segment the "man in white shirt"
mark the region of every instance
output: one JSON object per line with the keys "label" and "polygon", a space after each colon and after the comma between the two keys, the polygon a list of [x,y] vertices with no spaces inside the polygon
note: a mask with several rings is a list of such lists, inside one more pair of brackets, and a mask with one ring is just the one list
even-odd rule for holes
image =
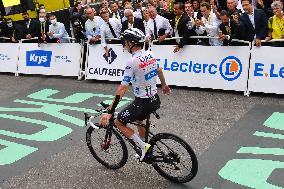
{"label": "man in white shirt", "polygon": [[[107,46],[106,39],[118,39],[120,36],[122,25],[120,21],[116,18],[109,18],[109,14],[107,10],[106,9],[102,9],[100,13],[100,15],[104,21],[104,22],[101,27],[101,44],[105,50],[106,56],[108,56],[109,50]],[[116,43],[119,42],[120,44],[120,41],[116,41]]]}
{"label": "man in white shirt", "polygon": [[56,38],[58,43],[69,43],[70,41],[69,36],[67,32],[63,23],[57,22],[56,16],[54,15],[50,15],[49,19],[51,23],[51,25],[49,25],[49,32],[47,32],[47,34],[50,38],[51,39]]}
{"label": "man in white shirt", "polygon": [[97,16],[95,16],[95,9],[88,7],[85,11],[86,15],[88,18],[89,19],[85,22],[86,36],[87,37],[90,44],[98,43],[100,40],[100,28],[104,21],[103,21],[101,17]]}
{"label": "man in white shirt", "polygon": [[154,6],[150,6],[148,10],[148,11],[150,18],[148,22],[147,23],[146,34],[146,38],[148,41],[151,40],[158,40],[160,44],[162,42],[173,33],[173,29],[171,25],[170,24],[169,20],[157,14],[157,11],[155,7]]}
{"label": "man in white shirt", "polygon": [[209,44],[212,46],[220,46],[222,45],[222,41],[218,39],[217,38],[219,38],[219,33],[218,28],[221,23],[221,22],[211,10],[211,5],[208,3],[202,3],[200,9],[203,16],[200,21],[198,18],[195,23],[196,25],[196,33],[199,35],[201,35],[205,33],[206,32],[208,37],[217,37],[215,38],[217,39],[213,38],[209,39]]}

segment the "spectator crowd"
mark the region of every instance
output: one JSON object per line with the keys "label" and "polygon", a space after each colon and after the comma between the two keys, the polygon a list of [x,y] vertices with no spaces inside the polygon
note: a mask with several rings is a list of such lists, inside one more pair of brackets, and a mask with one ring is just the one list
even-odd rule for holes
{"label": "spectator crowd", "polygon": [[[92,4],[90,0],[85,1],[77,0],[71,12],[72,34],[78,42],[82,40],[87,40],[91,44],[101,44],[108,54],[108,44],[113,43],[120,43],[119,38],[122,32],[129,28],[137,28],[144,32],[146,37],[146,42],[165,45],[174,45],[173,51],[176,52],[185,45],[204,45],[217,46],[240,45],[240,40],[249,41],[254,41],[256,46],[261,46],[264,41],[269,41],[273,39],[284,39],[284,28],[283,5],[282,0],[177,0],[128,0],[110,1],[102,0],[97,4]],[[23,20],[19,22],[15,22],[10,18],[1,18],[0,29],[0,36],[4,42],[17,42],[22,39],[29,41],[36,41],[39,43],[69,43],[71,34],[67,32],[64,24],[58,21],[54,14],[47,14],[45,10],[44,5],[40,5],[37,19],[31,19],[28,13],[22,13]],[[284,46],[278,41],[270,44],[277,46]]]}

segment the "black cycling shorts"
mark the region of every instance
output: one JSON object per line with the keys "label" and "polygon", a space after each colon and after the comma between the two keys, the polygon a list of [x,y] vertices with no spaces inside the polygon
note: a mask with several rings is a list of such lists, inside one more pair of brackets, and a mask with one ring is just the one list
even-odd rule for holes
{"label": "black cycling shorts", "polygon": [[149,114],[160,108],[160,104],[161,104],[158,94],[155,95],[155,96],[148,98],[141,98],[135,97],[135,100],[129,105],[121,111],[118,115],[117,119],[122,123],[125,125],[125,124],[136,121],[137,120],[142,121],[146,119]]}

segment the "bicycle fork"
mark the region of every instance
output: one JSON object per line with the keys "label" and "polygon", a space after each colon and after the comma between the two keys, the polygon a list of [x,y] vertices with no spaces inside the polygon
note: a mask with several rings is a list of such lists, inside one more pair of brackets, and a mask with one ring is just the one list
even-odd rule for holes
{"label": "bicycle fork", "polygon": [[102,144],[101,143],[101,147],[103,150],[107,150],[111,144],[111,141],[112,133],[110,128],[108,128],[105,135],[105,138]]}

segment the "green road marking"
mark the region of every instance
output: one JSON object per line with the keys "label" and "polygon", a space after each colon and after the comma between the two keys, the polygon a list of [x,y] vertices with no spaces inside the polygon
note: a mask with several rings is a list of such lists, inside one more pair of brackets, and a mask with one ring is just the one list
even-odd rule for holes
{"label": "green road marking", "polygon": [[268,138],[279,139],[284,140],[284,135],[280,134],[269,133],[256,131],[253,135],[256,136]]}
{"label": "green road marking", "polygon": [[[39,102],[31,101],[16,99],[14,102],[25,104],[40,106],[43,106],[39,108],[12,108],[0,107],[0,112],[15,112],[38,113],[44,113],[65,121],[76,125],[82,127],[84,127],[84,121],[75,117],[63,113],[60,111],[66,110],[70,110],[80,112],[86,112],[94,114],[98,114],[97,113],[94,109],[84,108],[54,104]],[[58,90],[46,89],[45,89],[38,92],[32,94],[27,97],[31,97],[35,99],[39,99],[43,100],[48,99],[48,101],[71,103],[72,102],[78,103],[88,99],[91,97],[112,98],[115,96],[99,94],[85,93],[77,93],[73,95],[71,95],[63,99],[57,99],[47,98],[47,97],[52,95],[58,93]],[[124,100],[120,101],[120,102],[117,108],[119,108],[129,103],[130,98],[125,97]],[[112,103],[112,100],[106,100],[103,102],[110,104]],[[78,100],[77,100],[73,98],[78,97]],[[38,96],[43,94],[43,97]]]}
{"label": "green road marking", "polygon": [[0,114],[0,118],[4,118],[14,120],[30,123],[37,125],[41,125],[47,127],[47,128],[37,133],[31,134],[31,135],[12,132],[3,130],[0,130],[0,134],[12,137],[29,140],[38,141],[54,141],[59,139],[71,133],[72,129],[63,125],[51,122],[39,120],[23,117],[5,114]]}
{"label": "green road marking", "polygon": [[[99,94],[89,93],[76,93],[62,99],[48,98],[51,96],[60,92],[61,91],[50,89],[44,89],[40,91],[39,91],[27,96],[27,97],[39,100],[47,101],[52,102],[72,103],[80,103],[85,101],[93,97],[105,98],[109,98],[114,99],[114,96],[112,95]],[[131,98],[123,97],[122,100],[126,100],[128,101],[132,100]]]}
{"label": "green road marking", "polygon": [[0,165],[6,165],[14,163],[21,159],[38,150],[37,148],[32,147],[7,141],[5,140],[1,140],[0,138],[0,144],[6,146],[4,149],[0,150]]}
{"label": "green road marking", "polygon": [[76,118],[72,116],[62,113],[59,111],[67,110],[71,110],[81,112],[87,112],[95,114],[97,113],[95,110],[83,108],[74,107],[47,103],[30,101],[16,99],[14,102],[15,102],[32,105],[43,106],[39,108],[10,108],[0,107],[0,112],[17,112],[36,113],[44,113],[50,115],[54,117],[65,121],[76,125],[82,127],[84,127],[84,121],[81,119]]}
{"label": "green road marking", "polygon": [[[227,162],[225,166],[219,171],[219,175],[223,178],[237,184],[252,188],[259,189],[284,189],[283,187],[276,186],[267,182],[267,180],[271,174],[275,169],[284,169],[284,162],[274,161],[270,160],[252,159],[234,159]],[[258,155],[284,155],[284,149],[280,148],[272,148],[250,147],[241,147],[236,153],[248,153]],[[264,122],[264,126],[270,128],[281,130],[284,130],[283,126],[284,124],[284,113],[275,112]],[[284,139],[284,135],[279,134],[256,131],[253,135],[255,136],[268,138],[279,139]]]}
{"label": "green road marking", "polygon": [[228,161],[226,165],[220,170],[218,174],[224,179],[228,180],[234,183],[244,186],[256,189],[284,189],[284,188],[268,183],[267,184],[267,180],[271,174],[275,169],[283,169],[284,167],[284,162],[274,161],[270,160],[252,159],[234,159],[229,161]]}
{"label": "green road marking", "polygon": [[265,126],[271,128],[280,130],[284,130],[284,113],[274,112],[264,123]]}
{"label": "green road marking", "polygon": [[242,147],[236,152],[239,153],[246,153],[260,155],[258,154],[267,155],[284,155],[284,149],[280,148],[268,148],[252,147]]}
{"label": "green road marking", "polygon": [[[22,139],[41,142],[46,141],[55,141],[69,134],[73,131],[72,129],[63,125],[52,122],[24,117],[15,115],[5,114],[0,114],[0,118],[9,119],[17,121],[23,122],[22,126],[27,123],[44,126],[46,128],[36,133],[32,134],[25,134],[8,131],[0,129],[0,135]],[[79,126],[84,128],[84,123],[83,119],[84,118],[79,119],[61,112],[64,111],[69,110],[82,113],[82,118],[83,116],[83,112],[87,112],[93,114],[91,115],[96,115],[97,113],[95,109],[76,107],[75,106],[61,105],[50,103],[16,99],[14,102],[24,104],[36,106],[41,106],[39,107],[28,108],[14,107],[0,107],[0,112],[11,112],[40,113],[44,113],[51,116]],[[59,90],[48,89],[44,89],[29,95],[27,97],[37,100],[52,102],[56,103],[57,102],[68,104],[78,104],[83,102],[93,97],[103,98],[104,103],[111,104],[115,96],[109,95],[90,93],[75,93],[71,95],[61,99],[59,99],[49,97],[60,92]],[[0,165],[5,165],[13,163],[28,155],[33,152],[39,149],[15,143],[2,140],[0,140],[0,145],[8,146],[0,151]],[[119,108],[125,105],[130,102],[131,98],[123,97],[119,104],[117,108]],[[101,106],[100,103],[96,105]]]}

